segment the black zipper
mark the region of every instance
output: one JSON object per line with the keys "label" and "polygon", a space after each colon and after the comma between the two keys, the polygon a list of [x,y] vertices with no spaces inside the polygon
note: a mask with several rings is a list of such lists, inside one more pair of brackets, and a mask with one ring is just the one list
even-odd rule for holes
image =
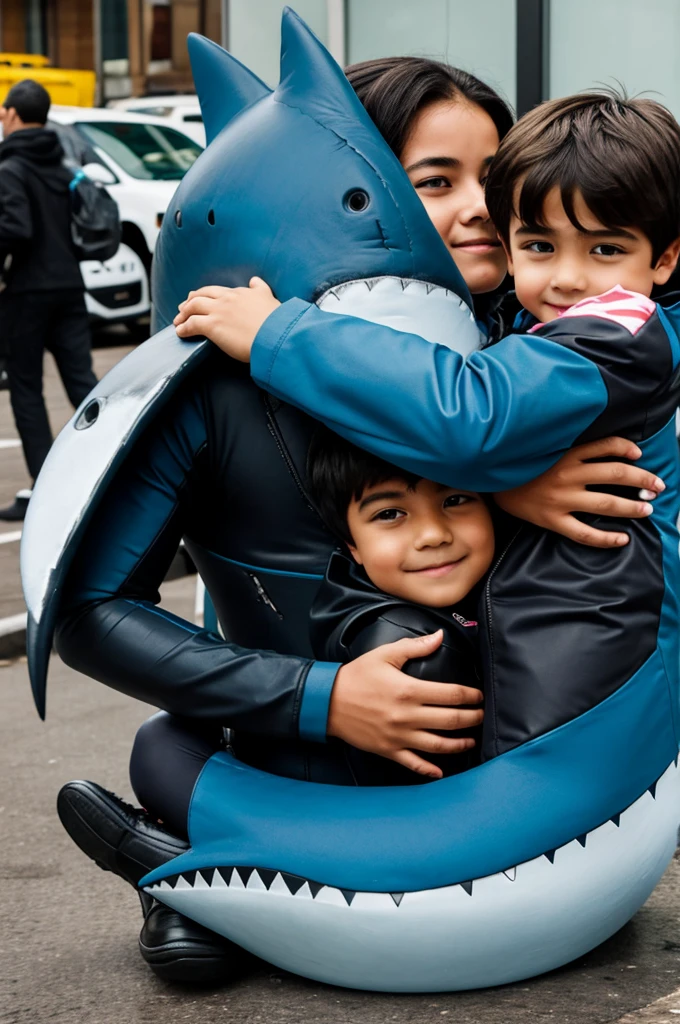
{"label": "black zipper", "polygon": [[280,454],[286,465],[302,498],[306,505],[319,521],[323,523],[321,517],[311,501],[300,478],[277,423],[270,396],[263,392],[263,397],[268,427],[275,441]]}
{"label": "black zipper", "polygon": [[274,603],[256,574],[249,571],[246,574],[250,579],[255,587],[259,599],[277,615],[279,619],[283,619],[283,616]]}

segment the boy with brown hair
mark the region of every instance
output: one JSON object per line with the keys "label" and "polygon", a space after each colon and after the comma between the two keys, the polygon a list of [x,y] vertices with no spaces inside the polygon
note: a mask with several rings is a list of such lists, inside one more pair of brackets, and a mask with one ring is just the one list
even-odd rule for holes
{"label": "boy with brown hair", "polygon": [[666,284],[677,263],[680,246],[680,128],[670,112],[655,101],[588,92],[543,103],[519,120],[503,141],[491,167],[486,186],[487,206],[506,250],[519,302],[537,320],[544,324],[564,314],[580,301],[606,292],[615,287],[649,297],[654,287]]}

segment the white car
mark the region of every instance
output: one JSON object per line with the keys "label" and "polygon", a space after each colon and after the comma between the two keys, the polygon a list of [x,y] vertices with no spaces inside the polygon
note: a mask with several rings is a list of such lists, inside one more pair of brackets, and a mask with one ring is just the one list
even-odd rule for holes
{"label": "white car", "polygon": [[99,165],[98,170],[88,166],[88,174],[103,183],[119,207],[122,229],[122,242],[135,252],[148,272],[163,216],[180,180],[203,150],[199,144],[174,128],[161,118],[109,109],[51,106],[48,126],[56,131],[65,150],[67,161],[76,166]]}
{"label": "white car", "polygon": [[179,95],[162,95],[112,100],[106,105],[110,109],[126,110],[130,112],[164,118],[172,126],[183,132],[205,148],[206,142],[205,131],[201,110],[195,94],[181,94]]}
{"label": "white car", "polygon": [[148,333],[147,317],[150,311],[149,287],[146,270],[139,256],[127,245],[121,244],[116,254],[111,258],[103,262],[92,260],[81,261],[80,265],[86,290],[85,301],[91,321],[98,324],[124,322],[134,336],[141,338]]}

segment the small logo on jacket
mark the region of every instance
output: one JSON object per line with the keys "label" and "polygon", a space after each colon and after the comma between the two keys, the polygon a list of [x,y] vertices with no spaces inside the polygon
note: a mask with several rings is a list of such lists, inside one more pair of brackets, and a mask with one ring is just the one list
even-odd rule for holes
{"label": "small logo on jacket", "polygon": [[451,616],[464,627],[476,627],[478,624],[478,622],[473,620],[466,620],[463,616],[459,614],[454,612]]}

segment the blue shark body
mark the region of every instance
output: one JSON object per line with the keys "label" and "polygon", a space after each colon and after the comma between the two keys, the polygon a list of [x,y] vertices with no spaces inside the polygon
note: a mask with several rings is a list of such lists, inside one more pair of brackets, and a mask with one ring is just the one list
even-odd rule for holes
{"label": "blue shark body", "polygon": [[[142,879],[142,887],[162,901],[285,969],[335,984],[395,991],[427,991],[501,984],[554,968],[594,947],[624,924],[645,901],[672,857],[680,814],[677,729],[668,704],[677,705],[677,673],[669,686],[656,653],[620,690],[581,717],[465,774],[424,787],[360,790],[298,782],[264,774],[220,753],[207,764],[194,793],[189,825],[191,851]],[[295,297],[408,331],[468,354],[481,344],[466,288],[407,178],[369,120],[337,65],[294,14],[284,12],[281,83],[273,92],[214,43],[192,36],[189,46],[210,145],[183,180],[165,216],[155,262],[156,335],[104,379],[58,440],[31,503],[22,557],[30,626],[30,661],[34,692],[41,713],[52,622],[72,552],[125,447],[206,349],[203,342],[181,343],[168,325],[188,290],[207,284],[244,285],[254,273],[266,279],[281,300]],[[654,507],[670,572],[677,555],[677,460],[663,470],[668,489]],[[78,481],[55,514],[52,498],[64,465],[79,466]],[[669,638],[676,627],[675,597],[668,596],[661,627]],[[665,435],[640,446],[665,448]],[[163,358],[163,370],[154,376],[154,360]]]}

